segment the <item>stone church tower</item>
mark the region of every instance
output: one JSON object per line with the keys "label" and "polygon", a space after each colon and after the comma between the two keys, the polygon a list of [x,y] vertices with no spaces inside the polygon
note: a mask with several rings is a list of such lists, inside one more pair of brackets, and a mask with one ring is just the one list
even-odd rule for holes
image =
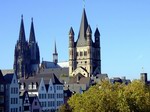
{"label": "stone church tower", "polygon": [[70,76],[74,76],[78,74],[81,74],[86,77],[91,77],[93,75],[101,74],[101,65],[100,48],[100,33],[97,27],[96,30],[94,34],[95,40],[94,42],[92,39],[92,31],[90,25],[89,26],[87,18],[86,13],[84,8],[83,11],[80,27],[80,28],[77,40],[75,43],[74,38],[75,38],[74,35],[75,35],[72,27],[70,28],[69,35],[69,74]]}
{"label": "stone church tower", "polygon": [[33,18],[32,18],[30,31],[29,42],[29,46],[31,57],[30,58],[31,72],[32,74],[37,72],[39,68],[40,58],[39,47],[36,41],[35,37],[34,26],[33,22]]}
{"label": "stone church tower", "polygon": [[15,46],[14,59],[14,72],[17,74],[18,78],[24,77],[26,78],[32,75],[33,75],[33,73],[37,72],[38,67],[40,62],[40,57],[38,44],[36,43],[35,38],[33,22],[33,21],[32,19],[31,26],[29,42],[26,40],[25,33],[23,18],[23,17],[22,15],[21,22],[19,36],[19,40],[17,40],[17,42]]}

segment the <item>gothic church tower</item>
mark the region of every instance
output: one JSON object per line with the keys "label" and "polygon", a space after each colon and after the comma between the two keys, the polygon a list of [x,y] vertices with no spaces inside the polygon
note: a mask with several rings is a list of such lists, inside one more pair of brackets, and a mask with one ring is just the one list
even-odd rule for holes
{"label": "gothic church tower", "polygon": [[92,31],[90,25],[88,23],[86,13],[84,8],[83,11],[80,27],[80,28],[77,40],[75,43],[74,39],[74,35],[75,35],[72,27],[70,28],[69,35],[69,74],[70,76],[74,76],[78,74],[81,74],[86,77],[91,77],[93,75],[101,74],[101,65],[100,48],[100,33],[97,27],[96,30],[94,34],[95,38],[95,42],[93,42],[92,37]]}
{"label": "gothic church tower", "polygon": [[14,58],[14,72],[17,74],[18,78],[25,77],[23,78],[27,78],[33,75],[38,71],[40,60],[40,54],[38,44],[36,42],[34,29],[33,20],[32,18],[30,33],[29,42],[26,40],[25,33],[23,18],[23,17],[22,15],[21,22],[19,35],[19,39],[18,39],[15,47]]}
{"label": "gothic church tower", "polygon": [[24,26],[23,17],[22,15],[21,22],[19,36],[19,40],[18,40],[16,45],[15,47],[14,62],[14,72],[17,74],[18,78],[25,77],[29,76],[27,75],[30,74],[31,70],[30,72],[30,55],[28,43],[26,40]]}
{"label": "gothic church tower", "polygon": [[36,41],[35,37],[34,26],[33,22],[33,18],[32,17],[31,24],[30,32],[29,41],[29,46],[31,57],[30,58],[31,72],[33,74],[37,72],[39,68],[40,59],[39,48],[39,47]]}

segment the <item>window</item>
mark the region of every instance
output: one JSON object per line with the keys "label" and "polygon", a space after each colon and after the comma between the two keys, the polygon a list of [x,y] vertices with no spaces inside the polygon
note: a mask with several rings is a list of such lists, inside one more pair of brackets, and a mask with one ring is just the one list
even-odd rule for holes
{"label": "window", "polygon": [[24,84],[21,84],[21,90],[25,89],[24,88]]}
{"label": "window", "polygon": [[40,112],[40,110],[38,109],[33,109],[33,112]]}
{"label": "window", "polygon": [[39,99],[41,99],[41,94],[39,94]]}
{"label": "window", "polygon": [[78,52],[76,52],[76,56],[78,56]]}
{"label": "window", "polygon": [[12,82],[15,83],[15,80]]}
{"label": "window", "polygon": [[37,106],[37,102],[35,102],[35,106]]}
{"label": "window", "polygon": [[24,106],[24,111],[29,111],[29,106]]}
{"label": "window", "polygon": [[16,88],[16,94],[18,94],[18,88]]}
{"label": "window", "polygon": [[44,87],[42,86],[41,90],[44,91]]}
{"label": "window", "polygon": [[33,87],[33,89],[37,89],[36,86],[36,84],[34,84]]}
{"label": "window", "polygon": [[2,107],[0,107],[0,112],[4,112],[4,108]]}
{"label": "window", "polygon": [[28,89],[31,90],[32,88],[32,84],[30,84],[29,86],[28,84]]}
{"label": "window", "polygon": [[13,88],[11,88],[11,94],[13,94]]}
{"label": "window", "polygon": [[4,85],[2,84],[0,84],[0,92],[4,92]]}
{"label": "window", "polygon": [[80,56],[83,56],[83,54],[84,53],[80,52]]}
{"label": "window", "polygon": [[52,91],[52,87],[50,85],[50,91]]}
{"label": "window", "polygon": [[87,56],[87,52],[85,50],[84,52],[84,56]]}
{"label": "window", "polygon": [[3,103],[4,103],[4,96],[0,96],[0,104]]}

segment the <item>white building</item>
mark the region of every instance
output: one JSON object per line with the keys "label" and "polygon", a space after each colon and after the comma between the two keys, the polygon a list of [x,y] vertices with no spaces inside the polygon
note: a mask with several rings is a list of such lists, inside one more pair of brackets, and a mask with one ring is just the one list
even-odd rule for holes
{"label": "white building", "polygon": [[20,79],[20,91],[24,91],[24,90],[28,91],[29,94],[36,94],[38,96],[40,104],[41,104],[42,110],[46,110],[55,111],[63,104],[64,104],[64,96],[63,85],[58,79],[55,75],[56,74],[37,74],[37,75],[33,77],[29,77],[28,79],[23,79],[25,78]]}
{"label": "white building", "polygon": [[7,97],[6,102],[7,102],[6,105],[7,105],[6,108],[7,106],[6,110],[7,108],[6,112],[19,112],[21,107],[19,106],[21,106],[19,102],[19,86],[17,78],[15,74],[7,74],[4,76],[4,80],[5,79],[7,83],[7,88],[6,86],[7,91],[6,89],[7,92],[6,93]]}

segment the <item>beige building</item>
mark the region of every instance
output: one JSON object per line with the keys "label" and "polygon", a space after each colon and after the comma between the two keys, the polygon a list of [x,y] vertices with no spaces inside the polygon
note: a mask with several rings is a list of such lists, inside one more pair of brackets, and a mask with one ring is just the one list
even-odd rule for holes
{"label": "beige building", "polygon": [[84,8],[83,11],[80,27],[80,28],[77,40],[75,42],[74,37],[75,39],[74,35],[75,35],[72,27],[70,28],[69,35],[69,76],[74,76],[78,74],[81,74],[86,77],[91,77],[93,75],[101,74],[101,65],[100,48],[100,33],[97,27],[94,34],[94,42],[92,39],[92,31],[90,25],[88,23],[86,13]]}

